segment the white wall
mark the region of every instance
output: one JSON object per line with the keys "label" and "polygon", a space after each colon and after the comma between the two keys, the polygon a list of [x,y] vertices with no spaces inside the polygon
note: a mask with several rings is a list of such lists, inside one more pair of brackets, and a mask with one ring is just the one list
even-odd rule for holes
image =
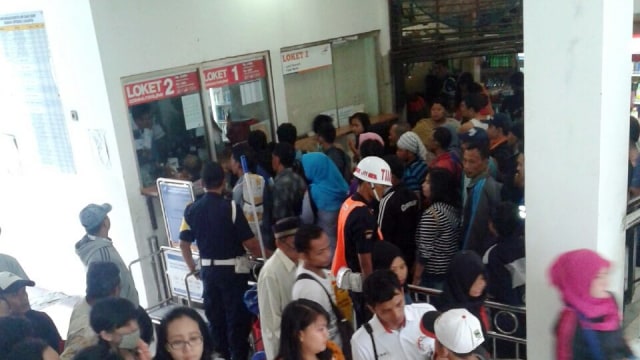
{"label": "white wall", "polygon": [[[65,112],[78,111],[80,120],[69,125],[78,171],[76,176],[38,178],[29,176],[10,180],[16,187],[0,186],[4,191],[0,205],[0,224],[3,228],[0,250],[18,257],[30,275],[44,287],[75,294],[84,293],[84,273],[72,246],[84,233],[77,220],[78,211],[88,202],[109,202],[113,204],[111,236],[127,263],[147,251],[146,238],[153,234],[144,197],[140,195],[139,183],[121,82],[122,77],[228,57],[263,51],[270,51],[276,116],[279,122],[287,122],[286,102],[279,58],[280,48],[376,30],[380,30],[380,50],[383,55],[381,105],[383,111],[391,111],[389,72],[386,65],[389,46],[387,2],[383,0],[277,0],[187,0],[183,1],[163,0],[24,0],[0,2],[0,13],[43,10],[49,37],[52,59]],[[111,169],[96,163],[86,129],[104,129],[112,163]],[[142,281],[138,279],[137,284],[142,295]],[[165,232],[160,224],[159,234]]]}
{"label": "white wall", "polygon": [[[28,11],[43,11],[52,64],[67,120],[76,163],[77,174],[64,176],[27,172],[24,176],[0,178],[0,225],[3,231],[0,240],[0,251],[11,254],[18,258],[30,277],[36,281],[38,286],[71,294],[84,294],[85,286],[84,268],[74,251],[74,245],[82,236],[85,230],[79,225],[78,214],[81,208],[90,202],[109,202],[115,207],[111,215],[113,225],[111,236],[127,262],[137,257],[133,233],[133,228],[125,191],[120,161],[101,65],[91,12],[88,1],[75,0],[70,1],[22,0],[0,2],[0,13],[5,14]],[[101,129],[105,131],[112,164],[110,168],[99,165],[95,158],[87,133],[87,129]],[[74,123],[69,116],[71,109],[78,111],[79,121]],[[12,100],[3,95],[0,99],[0,108],[5,109],[3,102]],[[27,119],[11,119],[15,121],[30,121]],[[0,121],[10,121],[5,117]]]}
{"label": "white wall", "polygon": [[279,62],[279,50],[284,47],[312,42],[376,30],[380,30],[380,46],[382,55],[389,51],[387,2],[382,0],[332,1],[266,0],[216,1],[202,0],[177,1],[169,0],[141,0],[133,2],[128,0],[92,0],[91,5],[100,52],[110,109],[115,127],[115,134],[120,152],[125,185],[134,224],[134,232],[139,241],[152,234],[148,222],[148,214],[143,199],[139,194],[139,184],[121,84],[122,77],[228,57],[269,50],[271,57],[276,119],[281,123],[287,121],[286,102],[281,68]]}
{"label": "white wall", "polygon": [[560,253],[577,248],[587,248],[597,251],[612,261],[611,289],[621,300],[625,266],[623,217],[626,209],[626,180],[628,151],[630,63],[629,48],[632,30],[632,13],[631,2],[592,1],[588,6],[581,2],[539,0],[524,2],[524,41],[526,57],[525,79],[526,105],[526,135],[527,274],[528,350],[530,358],[552,358],[553,343],[552,338],[553,325],[561,306],[559,294],[550,284],[547,273],[550,264]]}

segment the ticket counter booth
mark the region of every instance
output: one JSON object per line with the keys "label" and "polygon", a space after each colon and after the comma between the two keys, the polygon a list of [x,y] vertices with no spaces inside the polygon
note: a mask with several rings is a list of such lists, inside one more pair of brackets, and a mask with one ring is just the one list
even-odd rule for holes
{"label": "ticket counter booth", "polygon": [[[127,114],[133,146],[140,183],[141,193],[146,196],[152,229],[157,230],[161,211],[159,202],[154,200],[158,197],[157,178],[194,181],[198,179],[201,166],[205,161],[214,160],[223,164],[227,161],[232,144],[246,140],[250,131],[258,129],[264,132],[269,140],[273,139],[275,123],[274,118],[269,57],[266,52],[211,61],[193,65],[122,78],[123,94],[128,110]],[[160,245],[169,243],[160,235]]]}
{"label": "ticket counter booth", "polygon": [[268,139],[273,139],[274,128],[268,53],[255,54],[212,61],[191,66],[132,76],[122,79],[123,91],[128,109],[128,116],[135,153],[141,186],[147,195],[157,195],[154,182],[161,177],[196,181],[199,171],[199,165],[208,160],[224,161],[225,151],[234,143],[246,140],[249,131],[256,129],[264,131]]}

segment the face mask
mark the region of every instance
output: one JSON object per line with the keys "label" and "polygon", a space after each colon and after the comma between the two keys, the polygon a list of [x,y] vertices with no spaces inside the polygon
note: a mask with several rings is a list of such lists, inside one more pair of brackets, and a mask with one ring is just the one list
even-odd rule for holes
{"label": "face mask", "polygon": [[140,331],[139,329],[129,334],[123,335],[120,344],[117,346],[122,349],[132,350],[136,349],[138,345],[138,341],[140,340]]}
{"label": "face mask", "polygon": [[376,201],[380,202],[380,197],[377,192],[375,188],[375,185],[373,184],[371,184],[371,188],[373,193],[376,200]]}

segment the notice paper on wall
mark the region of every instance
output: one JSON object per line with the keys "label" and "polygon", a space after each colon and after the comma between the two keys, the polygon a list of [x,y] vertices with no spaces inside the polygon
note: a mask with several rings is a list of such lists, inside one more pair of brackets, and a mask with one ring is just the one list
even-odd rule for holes
{"label": "notice paper on wall", "polygon": [[338,122],[337,127],[349,125],[349,121],[348,120],[350,116],[357,112],[364,112],[364,104],[359,104],[355,105],[349,105],[338,109]]}
{"label": "notice paper on wall", "polygon": [[328,110],[321,112],[321,114],[330,116],[334,121],[334,126],[339,127],[349,125],[348,119],[352,115],[357,112],[364,112],[364,104],[359,104],[355,105],[350,105],[342,107],[338,109],[334,109]]}
{"label": "notice paper on wall", "polygon": [[203,127],[204,123],[199,93],[195,93],[193,94],[185,95],[181,98],[183,107],[183,111],[186,128],[186,130]]}
{"label": "notice paper on wall", "polygon": [[257,80],[246,83],[241,84],[240,87],[242,102],[242,106],[254,103],[261,102],[264,100],[261,83],[261,80]]}
{"label": "notice paper on wall", "polygon": [[334,126],[338,127],[337,126],[339,125],[335,122],[338,118],[338,111],[335,109],[329,109],[331,110],[326,110],[320,113],[320,114],[329,116],[330,117],[334,120]]}
{"label": "notice paper on wall", "polygon": [[110,157],[105,134],[106,133],[104,129],[87,129],[88,133],[92,143],[92,148],[94,152],[94,156],[98,159],[100,164],[106,169],[111,169],[111,164]]}

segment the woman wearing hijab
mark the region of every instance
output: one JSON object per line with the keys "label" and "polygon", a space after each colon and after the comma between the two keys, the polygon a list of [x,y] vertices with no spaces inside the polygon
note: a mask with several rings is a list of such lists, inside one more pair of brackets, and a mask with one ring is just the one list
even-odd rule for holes
{"label": "woman wearing hijab", "polygon": [[303,154],[301,162],[305,177],[309,184],[309,189],[305,195],[303,202],[303,208],[301,218],[304,223],[312,223],[320,226],[330,239],[332,254],[335,249],[336,243],[337,223],[337,219],[340,208],[347,196],[348,190],[348,186],[346,182],[333,161],[323,153],[317,152]]}
{"label": "woman wearing hijab", "polygon": [[411,304],[412,302],[408,289],[408,284],[407,280],[408,276],[408,268],[402,252],[399,247],[388,241],[377,241],[374,245],[372,253],[372,266],[374,271],[379,270],[391,270],[396,274],[404,290],[405,304]]}
{"label": "woman wearing hijab", "polygon": [[486,338],[490,323],[487,312],[484,306],[484,302],[486,298],[486,272],[485,267],[479,255],[473,251],[461,251],[453,257],[447,273],[441,298],[442,303],[438,306],[438,310],[443,312],[455,308],[465,308],[480,320],[482,325],[483,334]]}
{"label": "woman wearing hijab", "polygon": [[560,292],[565,305],[560,315],[555,329],[556,341],[556,360],[603,360],[638,359],[633,354],[624,340],[621,328],[621,316],[614,297],[607,291],[608,285],[608,276],[611,263],[592,250],[582,249],[568,252],[559,256],[552,265],[549,272],[551,282]]}

